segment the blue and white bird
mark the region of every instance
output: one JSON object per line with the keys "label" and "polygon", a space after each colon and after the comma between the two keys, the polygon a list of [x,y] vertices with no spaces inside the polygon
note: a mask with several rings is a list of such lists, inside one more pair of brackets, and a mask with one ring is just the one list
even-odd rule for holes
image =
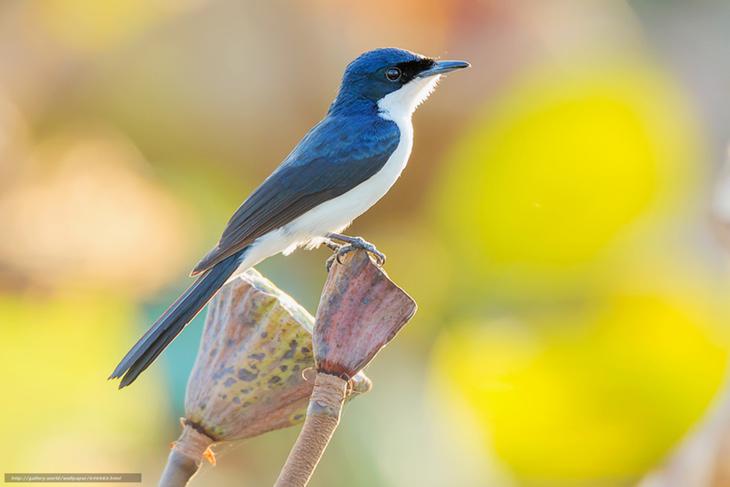
{"label": "blue and white bird", "polygon": [[325,118],[310,130],[276,170],[247,198],[230,219],[217,245],[196,265],[191,274],[198,278],[161,316],[131,349],[109,377],[122,379],[119,388],[129,385],[145,370],[206,304],[237,269],[244,270],[279,252],[287,255],[299,247],[313,248],[323,243],[335,248],[339,255],[359,247],[375,255],[382,264],[384,257],[375,247],[362,239],[339,234],[356,218],[380,200],[394,184],[407,164],[413,144],[413,129],[411,117],[415,110],[433,91],[441,75],[451,71],[469,67],[468,62],[436,60],[401,49],[385,48],[366,52],[349,64],[345,71],[339,91]]}

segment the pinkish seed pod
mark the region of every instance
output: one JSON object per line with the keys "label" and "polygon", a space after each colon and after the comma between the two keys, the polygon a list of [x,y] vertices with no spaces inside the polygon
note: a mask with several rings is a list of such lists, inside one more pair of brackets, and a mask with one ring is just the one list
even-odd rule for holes
{"label": "pinkish seed pod", "polygon": [[[196,362],[189,380],[186,395],[184,421],[217,441],[242,439],[299,423],[304,419],[313,384],[303,378],[303,370],[314,366],[311,335],[314,319],[304,308],[252,268],[227,283],[211,302]],[[353,378],[352,387],[354,393],[366,392],[371,386],[369,379],[362,374]]]}
{"label": "pinkish seed pod", "polygon": [[[314,383],[313,376],[306,380],[304,372],[311,372],[314,365],[311,333],[315,319],[291,298],[251,268],[227,283],[211,302],[197,358],[187,386],[183,432],[173,446],[160,482],[161,487],[183,487],[197,471],[203,458],[215,464],[215,458],[210,448],[216,442],[238,440],[303,422]],[[363,374],[359,374],[350,381],[350,397],[370,390],[373,383]]]}
{"label": "pinkish seed pod", "polygon": [[318,307],[314,337],[314,351],[318,371],[348,379],[356,376],[411,318],[416,310],[416,302],[389,279],[385,272],[373,263],[366,251],[357,251],[346,255],[344,264],[333,264]]}

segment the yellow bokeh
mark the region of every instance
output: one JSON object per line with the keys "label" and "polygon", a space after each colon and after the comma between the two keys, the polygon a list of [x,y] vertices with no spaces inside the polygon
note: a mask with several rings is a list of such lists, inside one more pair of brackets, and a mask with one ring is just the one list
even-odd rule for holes
{"label": "yellow bokeh", "polygon": [[728,347],[716,335],[721,324],[713,315],[713,306],[704,295],[635,289],[633,284],[576,306],[538,310],[508,319],[469,323],[441,335],[434,352],[434,375],[439,401],[447,412],[452,400],[461,400],[470,405],[482,431],[484,441],[510,469],[522,478],[546,480],[615,479],[638,476],[661,460],[688,429],[701,417],[722,381]]}
{"label": "yellow bokeh", "polygon": [[521,272],[529,268],[530,280],[542,275],[551,279],[567,273],[601,255],[640,215],[653,208],[668,209],[679,185],[685,197],[692,186],[688,168],[696,156],[695,129],[681,100],[667,79],[650,68],[626,60],[610,64],[575,63],[569,67],[549,66],[531,73],[509,90],[497,105],[488,107],[484,118],[466,135],[453,153],[444,171],[447,183],[443,188],[437,211],[443,226],[460,253],[469,257],[477,273]]}
{"label": "yellow bokeh", "polygon": [[[520,479],[558,485],[600,479],[609,483],[636,477],[656,465],[702,416],[722,382],[727,358],[727,341],[716,332],[723,327],[725,286],[719,283],[706,263],[668,237],[691,205],[704,175],[695,162],[702,157],[694,119],[680,93],[661,71],[626,58],[621,61],[548,66],[529,72],[477,121],[451,155],[444,171],[446,181],[434,210],[454,255],[461,259],[461,293],[454,293],[462,311],[457,325],[440,336],[433,355],[435,395],[446,411],[456,411],[465,403],[478,424],[485,445]],[[460,414],[446,414],[458,426]]]}
{"label": "yellow bokeh", "polygon": [[[140,385],[138,392],[150,402],[140,402],[132,395],[122,393],[105,380],[117,356],[134,333],[125,325],[135,317],[135,311],[127,302],[97,294],[87,295],[29,296],[22,298],[11,296],[0,296],[0,318],[3,333],[0,366],[5,372],[2,378],[3,399],[0,404],[3,413],[0,417],[0,431],[7,440],[0,448],[0,454],[7,464],[19,470],[34,470],[42,458],[44,468],[66,471],[88,468],[87,457],[93,457],[96,465],[111,469],[124,467],[116,459],[126,457],[130,459],[129,467],[133,469],[139,460],[131,455],[146,441],[134,432],[141,429],[152,435],[159,435],[165,426],[164,406],[167,399],[154,378]],[[84,446],[70,449],[63,444]]]}

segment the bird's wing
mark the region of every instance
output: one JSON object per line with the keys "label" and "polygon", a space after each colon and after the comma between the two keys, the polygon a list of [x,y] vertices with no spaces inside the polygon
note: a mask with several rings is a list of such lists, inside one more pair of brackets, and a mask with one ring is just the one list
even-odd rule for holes
{"label": "bird's wing", "polygon": [[283,226],[320,204],[341,195],[365,181],[383,167],[399,143],[400,134],[396,124],[378,117],[371,116],[366,118],[342,117],[328,117],[312,129],[278,168],[247,198],[230,219],[217,245],[197,264],[190,275],[196,275],[210,268],[267,233]]}

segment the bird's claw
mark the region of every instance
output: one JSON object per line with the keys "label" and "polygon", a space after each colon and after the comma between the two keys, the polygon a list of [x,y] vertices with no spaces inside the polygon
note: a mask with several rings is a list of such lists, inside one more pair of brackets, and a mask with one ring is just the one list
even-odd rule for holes
{"label": "bird's claw", "polygon": [[381,252],[372,244],[359,237],[353,237],[352,241],[345,245],[340,246],[331,257],[327,259],[326,266],[327,271],[329,272],[335,260],[340,264],[342,264],[341,258],[345,255],[353,251],[360,249],[364,250],[374,257],[377,265],[381,267],[386,263],[386,256]]}
{"label": "bird's claw", "polygon": [[331,255],[326,261],[326,270],[329,274],[329,272],[336,258],[336,254]]}
{"label": "bird's claw", "polygon": [[364,250],[374,257],[378,266],[383,266],[386,261],[386,256],[381,252],[371,243],[366,241],[360,237],[354,237],[352,242],[339,249],[336,255],[339,263],[340,262],[341,264],[340,257],[348,253],[358,249]]}

